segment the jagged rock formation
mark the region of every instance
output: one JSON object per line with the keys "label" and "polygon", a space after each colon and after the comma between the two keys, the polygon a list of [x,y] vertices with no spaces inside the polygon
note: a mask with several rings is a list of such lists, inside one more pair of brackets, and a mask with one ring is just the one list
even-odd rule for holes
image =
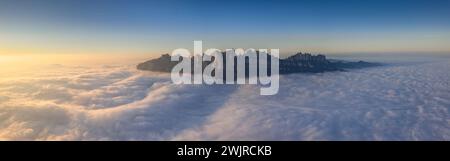
{"label": "jagged rock formation", "polygon": [[300,52],[296,54],[285,59],[280,59],[280,73],[283,74],[293,73],[306,72],[310,72],[312,73],[330,71],[336,71],[341,70],[341,69],[334,66],[331,62],[326,59],[326,56],[320,54],[316,56],[306,53],[304,54]]}
{"label": "jagged rock formation", "polygon": [[[300,52],[285,59],[279,59],[279,74],[302,73],[316,73],[330,71],[344,71],[345,69],[356,68],[360,68],[376,66],[381,64],[375,63],[371,63],[362,61],[356,62],[351,62],[335,60],[333,61],[327,60],[326,55],[314,55],[307,53],[302,53]],[[171,61],[169,54],[165,54],[161,56],[161,57],[141,63],[137,65],[137,69],[142,70],[161,72],[170,72],[175,65],[179,63],[178,61]],[[212,62],[211,61],[203,61],[203,68]],[[225,57],[225,53],[222,53],[224,64],[226,63]],[[246,58],[246,72],[248,69],[248,61]],[[270,57],[268,57],[268,65],[270,68]],[[235,73],[237,70],[237,66],[235,65]],[[259,52],[257,50],[257,56],[259,56]],[[235,58],[235,64],[237,58]],[[270,71],[270,69],[267,70]]]}

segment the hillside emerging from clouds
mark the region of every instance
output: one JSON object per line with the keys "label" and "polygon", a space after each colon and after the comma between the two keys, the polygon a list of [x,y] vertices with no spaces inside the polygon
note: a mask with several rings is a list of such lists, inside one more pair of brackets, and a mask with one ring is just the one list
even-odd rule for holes
{"label": "hillside emerging from clouds", "polygon": [[[300,52],[296,54],[284,59],[279,59],[279,74],[304,73],[318,73],[330,71],[345,71],[346,69],[359,68],[372,67],[382,65],[378,63],[363,62],[365,61],[352,62],[337,60],[328,60],[325,55],[313,55],[309,53],[302,53]],[[137,69],[142,70],[152,71],[159,72],[171,72],[172,68],[181,61],[171,61],[171,58],[169,54],[165,54],[161,56],[161,57],[144,62],[137,65]],[[214,61],[203,61],[203,69],[208,65]],[[248,74],[249,62],[248,57],[245,61],[246,70]],[[226,53],[223,51],[222,56],[223,64],[226,64],[226,58],[225,60]],[[271,58],[267,57],[267,63],[269,68],[268,71],[270,71]],[[234,62],[235,66],[234,69],[236,74],[237,68],[236,63],[237,61],[235,56]],[[193,57],[191,57],[191,63],[193,66]],[[226,73],[226,69],[223,67],[223,73]],[[259,53],[257,50],[257,58],[259,57]],[[257,59],[258,63],[259,59]]]}

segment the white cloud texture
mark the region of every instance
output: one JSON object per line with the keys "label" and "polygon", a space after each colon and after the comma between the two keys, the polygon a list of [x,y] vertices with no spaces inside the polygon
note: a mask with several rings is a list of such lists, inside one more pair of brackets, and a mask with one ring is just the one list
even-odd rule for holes
{"label": "white cloud texture", "polygon": [[450,60],[402,65],[394,65],[343,72],[331,72],[315,74],[294,74],[281,76],[279,94],[272,96],[259,96],[259,87],[252,85],[219,85],[215,86],[199,85],[171,85],[169,75],[137,71],[128,66],[104,66],[95,68],[73,67],[60,67],[56,70],[37,73],[33,76],[4,79],[0,82],[0,140],[450,140]]}

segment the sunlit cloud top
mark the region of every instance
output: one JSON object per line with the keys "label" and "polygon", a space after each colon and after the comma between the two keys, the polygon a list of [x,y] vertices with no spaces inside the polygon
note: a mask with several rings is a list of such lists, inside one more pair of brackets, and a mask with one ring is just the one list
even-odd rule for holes
{"label": "sunlit cloud top", "polygon": [[192,40],[204,40],[205,47],[224,48],[279,48],[283,54],[299,50],[314,52],[338,53],[379,52],[450,52],[450,1],[385,1],[381,0],[357,1],[346,0],[342,1],[227,1],[186,0],[180,1],[128,1],[106,0],[56,0],[26,1],[4,0],[0,2],[0,54],[52,54],[67,53],[71,54],[96,53],[106,54],[113,53],[159,54],[171,51],[176,48],[192,48]]}

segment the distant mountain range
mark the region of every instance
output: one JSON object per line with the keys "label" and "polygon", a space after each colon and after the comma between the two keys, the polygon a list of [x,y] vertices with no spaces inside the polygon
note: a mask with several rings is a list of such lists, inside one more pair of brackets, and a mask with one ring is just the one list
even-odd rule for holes
{"label": "distant mountain range", "polygon": [[[327,59],[325,55],[313,55],[309,53],[302,53],[300,52],[296,54],[284,59],[279,59],[279,74],[302,73],[317,73],[331,71],[345,71],[345,69],[360,68],[372,67],[376,66],[380,66],[382,64],[362,61],[353,62],[340,60],[331,60]],[[165,54],[161,56],[161,57],[144,62],[137,65],[137,69],[141,70],[161,72],[170,72],[175,65],[179,63],[178,61],[171,61],[169,54]],[[203,61],[203,68],[212,62],[213,61]],[[222,53],[224,64],[226,63],[225,57],[225,53]],[[246,71],[248,71],[248,59],[246,59]],[[268,57],[268,66],[270,67],[270,57]],[[235,65],[235,73],[237,70],[237,66]],[[257,50],[257,56],[259,56],[259,52]],[[235,56],[235,64],[237,59]],[[270,71],[269,67],[268,71]],[[224,71],[225,74],[225,68]]]}

